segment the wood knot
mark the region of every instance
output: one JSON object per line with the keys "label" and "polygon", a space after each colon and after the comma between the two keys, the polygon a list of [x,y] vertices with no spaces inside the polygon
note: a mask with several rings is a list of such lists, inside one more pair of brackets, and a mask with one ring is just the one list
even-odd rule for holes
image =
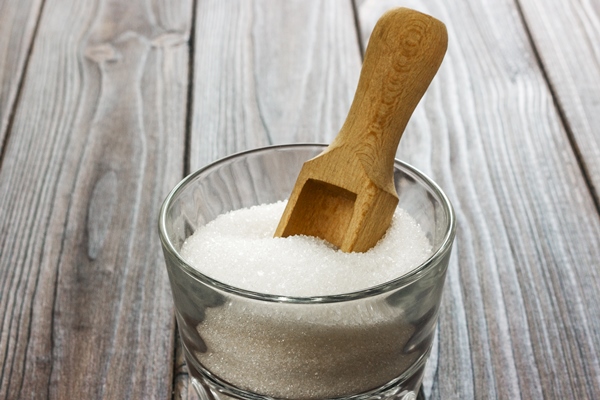
{"label": "wood knot", "polygon": [[119,60],[123,57],[117,49],[109,43],[105,43],[103,44],[97,45],[86,48],[85,53],[85,57],[97,63],[110,62],[114,62]]}
{"label": "wood knot", "polygon": [[151,44],[154,47],[164,48],[167,47],[174,47],[182,45],[188,42],[188,35],[180,32],[167,32],[159,35],[152,39]]}

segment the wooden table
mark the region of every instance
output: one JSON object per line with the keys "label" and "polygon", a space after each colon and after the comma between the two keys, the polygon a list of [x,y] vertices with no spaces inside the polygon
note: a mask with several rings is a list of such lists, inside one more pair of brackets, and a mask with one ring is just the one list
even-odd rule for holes
{"label": "wooden table", "polygon": [[400,4],[432,14],[447,23],[450,43],[444,63],[406,130],[398,156],[434,178],[452,199],[458,219],[457,237],[444,292],[438,334],[423,387],[425,399],[600,399],[600,39],[600,2],[596,0],[435,0],[307,1],[191,0],[159,1],[0,0],[0,398],[193,398],[179,350],[171,295],[156,228],[158,209],[167,192],[188,173],[220,157],[249,148],[288,142],[328,142],[337,133],[351,102],[361,64],[361,55],[377,18],[387,9]]}

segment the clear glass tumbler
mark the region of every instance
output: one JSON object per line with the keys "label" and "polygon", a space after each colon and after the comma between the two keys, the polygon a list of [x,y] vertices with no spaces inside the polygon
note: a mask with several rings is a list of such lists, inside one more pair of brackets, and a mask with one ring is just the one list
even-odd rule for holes
{"label": "clear glass tumbler", "polygon": [[183,243],[196,229],[228,211],[286,199],[290,193],[303,162],[321,152],[325,146],[301,144],[268,147],[237,154],[218,161],[188,176],[167,196],[160,213],[159,229],[174,300],[178,325],[192,382],[202,399],[329,399],[333,398],[364,399],[414,399],[419,389],[434,335],[440,301],[455,231],[455,217],[448,199],[435,183],[414,168],[400,161],[395,161],[395,182],[400,199],[399,206],[409,212],[421,226],[433,248],[432,256],[412,272],[380,285],[356,292],[338,295],[311,297],[286,297],[243,290],[215,280],[199,272],[184,261],[179,252]]}

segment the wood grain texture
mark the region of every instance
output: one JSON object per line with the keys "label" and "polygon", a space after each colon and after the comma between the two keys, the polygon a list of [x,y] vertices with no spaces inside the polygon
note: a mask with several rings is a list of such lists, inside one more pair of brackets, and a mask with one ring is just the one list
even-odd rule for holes
{"label": "wood grain texture", "polygon": [[580,155],[582,162],[591,182],[598,204],[600,204],[600,136],[598,132],[600,121],[600,3],[595,1],[532,0],[534,1],[517,1],[520,5],[535,46],[542,61],[557,103],[564,114],[566,125],[573,137],[577,151]]}
{"label": "wood grain texture", "polygon": [[25,0],[21,1],[9,0],[0,0],[0,154],[4,140],[17,95],[18,89],[25,71],[25,65],[33,40],[35,29],[42,4],[42,0]]}
{"label": "wood grain texture", "polygon": [[183,166],[188,50],[191,5],[189,1],[86,2],[62,0],[47,0],[0,174],[0,330],[0,398],[167,398],[171,391],[174,353],[174,324],[172,301],[156,228],[158,210],[163,197],[181,177]]}
{"label": "wood grain texture", "polygon": [[190,164],[192,171],[220,157],[247,149],[273,144],[296,142],[328,142],[339,130],[344,120],[356,87],[360,66],[360,55],[354,27],[351,2],[345,0],[325,1],[320,0],[279,2],[275,0],[235,1],[227,2],[204,0],[198,2],[196,23],[193,110]]}
{"label": "wood grain texture", "polygon": [[400,145],[399,156],[432,176],[448,194],[456,209],[458,229],[440,316],[439,334],[424,385],[425,397],[435,399],[521,398],[525,399],[560,398],[594,399],[600,397],[600,272],[597,267],[600,250],[600,220],[572,149],[515,3],[511,1],[489,2],[470,0],[455,2],[415,1],[363,1],[358,4],[363,40],[367,39],[375,20],[390,6],[411,7],[430,14],[447,24],[449,35],[448,53],[433,84],[414,114]]}

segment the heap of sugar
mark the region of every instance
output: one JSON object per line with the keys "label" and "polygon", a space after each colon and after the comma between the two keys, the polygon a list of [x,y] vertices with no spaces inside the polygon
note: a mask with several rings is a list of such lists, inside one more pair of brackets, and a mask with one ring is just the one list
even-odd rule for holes
{"label": "heap of sugar", "polygon": [[289,296],[320,296],[353,292],[384,283],[408,273],[427,259],[431,254],[431,245],[415,220],[404,210],[398,209],[387,232],[375,247],[364,253],[345,253],[334,248],[318,238],[303,236],[296,236],[284,238],[272,238],[285,206],[285,201],[233,211],[222,215],[199,229],[187,239],[181,249],[181,254],[188,263],[202,273],[218,281],[232,286],[257,292]]}

